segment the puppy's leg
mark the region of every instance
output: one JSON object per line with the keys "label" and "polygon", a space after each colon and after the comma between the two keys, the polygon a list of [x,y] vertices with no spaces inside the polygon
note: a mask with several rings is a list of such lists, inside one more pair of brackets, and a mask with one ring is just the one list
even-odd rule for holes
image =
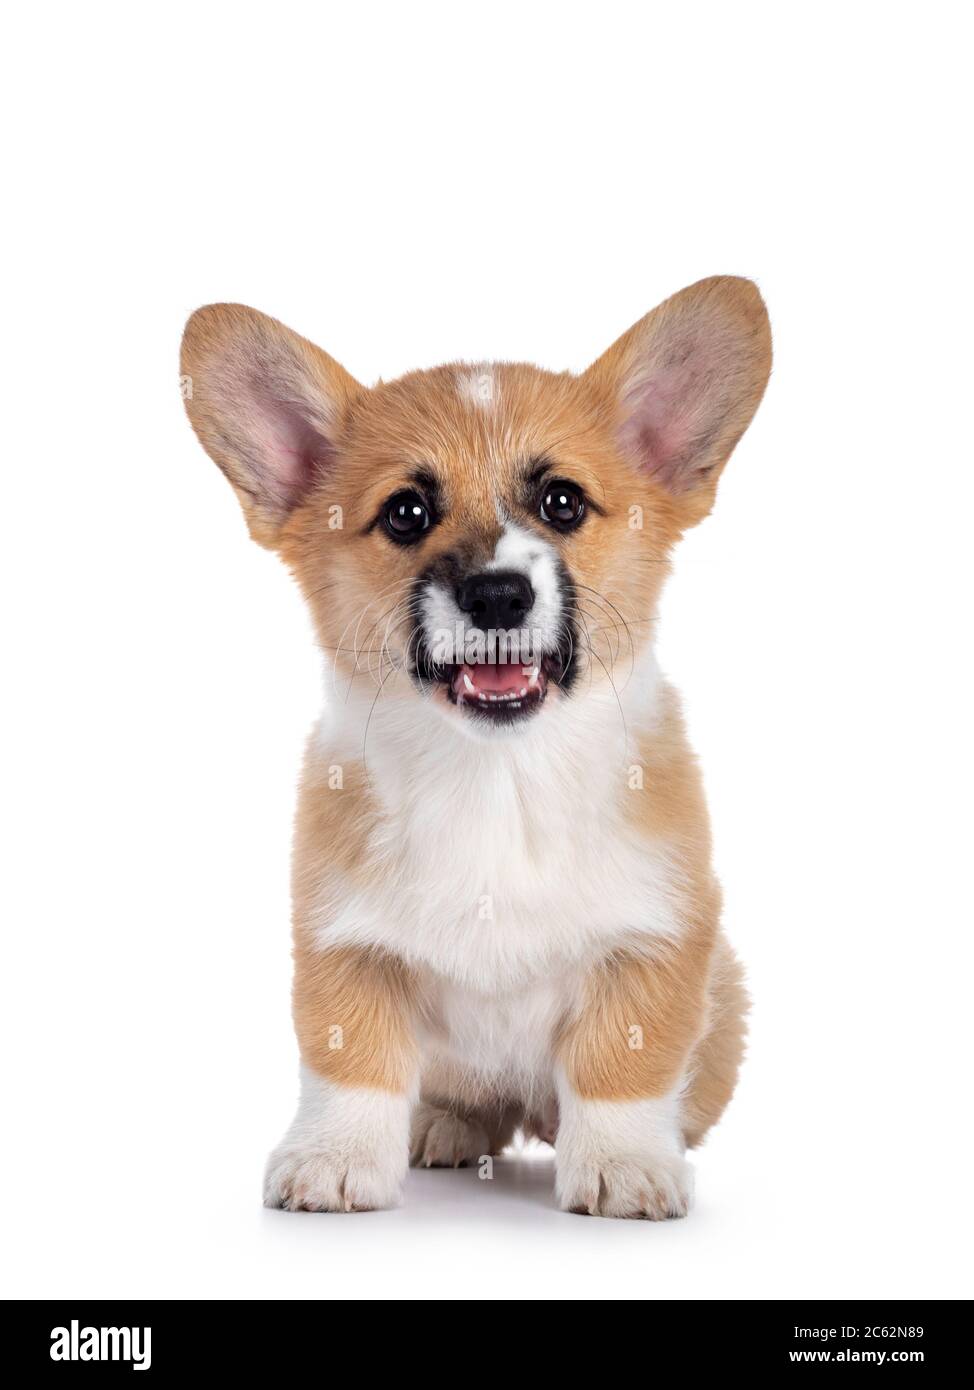
{"label": "puppy's leg", "polygon": [[409,1098],[379,1088],[353,1087],[333,1082],[302,1065],[301,1096],[297,1114],[283,1141],[270,1157],[265,1177],[264,1201],[267,1206],[310,1211],[355,1211],[389,1207],[398,1204],[408,1151]]}
{"label": "puppy's leg", "polygon": [[728,942],[721,937],[715,950],[708,988],[708,1019],[706,1031],[695,1049],[690,1062],[688,1085],[682,1108],[684,1132],[688,1148],[696,1147],[721,1116],[734,1091],[745,1046],[746,1020],[749,1002],[741,967]]}
{"label": "puppy's leg", "polygon": [[562,1209],[605,1216],[662,1219],[686,1215],[691,1197],[692,1173],[685,1161],[681,1111],[685,1068],[705,1020],[705,989],[709,943],[692,940],[650,960],[632,955],[612,958],[592,974],[583,1008],[563,1033],[558,1051],[559,1125],[556,1144],[557,1195]]}
{"label": "puppy's leg", "polygon": [[408,1161],[410,1111],[415,1098],[417,1069],[412,1027],[412,987],[406,970],[394,958],[348,948],[319,952],[304,948],[299,938],[295,953],[294,1015],[302,1057],[302,1088],[298,1111],[288,1133],[268,1161],[264,1190],[264,1204],[293,1210],[346,1211],[386,1207],[397,1204]]}
{"label": "puppy's leg", "polygon": [[418,1167],[463,1167],[476,1165],[485,1157],[499,1154],[513,1139],[520,1113],[514,1108],[481,1109],[469,1111],[458,1109],[451,1105],[423,1101],[416,1109],[412,1123],[411,1162]]}

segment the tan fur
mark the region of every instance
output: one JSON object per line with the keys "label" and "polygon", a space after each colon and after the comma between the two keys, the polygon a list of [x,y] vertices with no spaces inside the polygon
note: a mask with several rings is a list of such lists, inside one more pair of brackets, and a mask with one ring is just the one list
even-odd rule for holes
{"label": "tan fur", "polygon": [[631,1099],[664,1096],[681,1080],[692,1052],[708,1029],[708,979],[719,924],[720,892],[710,867],[710,836],[700,776],[687,743],[675,695],[670,694],[657,729],[642,740],[638,765],[644,775],[626,803],[630,815],[637,820],[649,840],[671,846],[678,853],[681,870],[680,914],[685,927],[678,943],[657,947],[649,954],[624,953],[607,960],[592,974],[583,1011],[566,1026],[559,1048],[562,1063],[580,1096],[595,1099]]}
{"label": "tan fur", "polygon": [[388,954],[340,948],[322,951],[312,949],[303,933],[298,934],[295,946],[295,974],[293,996],[294,1021],[302,1058],[312,1070],[331,1080],[349,1085],[379,1087],[395,1093],[407,1092],[416,1069],[416,1052],[412,1024],[416,996],[408,972],[400,962]]}
{"label": "tan fur", "polygon": [[734,1091],[745,1047],[746,1023],[749,1000],[744,984],[743,970],[726,940],[719,936],[712,953],[708,995],[707,1027],[691,1058],[688,1085],[683,1104],[684,1136],[689,1147],[700,1144],[708,1129],[720,1118]]}
{"label": "tan fur", "polygon": [[321,951],[316,946],[311,926],[322,891],[367,871],[366,837],[375,823],[375,812],[360,763],[342,768],[345,784],[340,794],[330,793],[322,784],[323,771],[318,760],[309,757],[301,788],[296,826],[293,869],[294,957],[293,1013],[302,1058],[311,1069],[333,1081],[360,1086],[379,1086],[394,1092],[407,1091],[417,1069],[414,1027],[419,1001],[415,983],[402,963],[386,953],[349,948]]}
{"label": "tan fur", "polygon": [[[182,369],[194,382],[187,410],[203,444],[231,480],[258,541],[279,550],[307,598],[319,640],[343,681],[373,679],[390,671],[411,642],[411,618],[396,605],[410,580],[440,554],[463,547],[473,565],[490,557],[501,530],[497,506],[557,547],[579,591],[579,616],[593,651],[593,680],[650,637],[673,544],[712,507],[718,476],[759,403],[770,368],[770,335],[760,294],[748,281],[719,276],[686,289],[640,320],[580,377],[519,365],[492,365],[490,400],[472,399],[469,365],[454,364],[364,389],[324,352],[276,322],[241,306],[217,305],[198,311],[186,329]],[[556,1047],[566,1072],[582,1098],[614,1099],[661,1096],[686,1077],[685,1136],[695,1144],[729,1100],[742,1051],[746,1000],[739,967],[719,933],[720,894],[711,870],[708,822],[698,774],[674,699],[638,747],[644,788],[625,803],[648,842],[665,845],[678,871],[681,938],[673,944],[617,954],[592,970],[581,1011],[564,1019]],[[321,769],[309,758],[298,812],[294,869],[295,1017],[303,1058],[315,1071],[346,1084],[404,1091],[415,1073],[419,988],[402,963],[386,953],[317,949],[323,906],[370,871],[365,848],[379,813],[363,767],[348,759],[341,796],[322,795]],[[435,475],[445,500],[445,517],[419,548],[395,547],[372,524],[384,500],[408,483],[417,468]],[[556,476],[577,482],[592,500],[593,512],[576,534],[555,535],[525,508],[517,480],[525,463],[549,458]],[[506,1131],[510,1097],[496,1097],[491,1120],[458,1090],[427,1094],[428,1101],[496,1134]],[[650,408],[632,423],[627,412],[650,373],[679,399],[679,410],[661,426]],[[261,412],[269,392],[286,405],[268,424]],[[342,1047],[329,1045],[336,1023],[342,1028]]]}

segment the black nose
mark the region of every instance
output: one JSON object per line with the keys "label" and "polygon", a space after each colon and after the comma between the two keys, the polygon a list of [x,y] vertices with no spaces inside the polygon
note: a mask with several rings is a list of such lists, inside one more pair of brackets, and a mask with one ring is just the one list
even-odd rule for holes
{"label": "black nose", "polygon": [[520,627],[534,603],[534,592],[526,575],[510,571],[491,571],[467,577],[458,587],[456,596],[459,607],[482,629],[508,630]]}

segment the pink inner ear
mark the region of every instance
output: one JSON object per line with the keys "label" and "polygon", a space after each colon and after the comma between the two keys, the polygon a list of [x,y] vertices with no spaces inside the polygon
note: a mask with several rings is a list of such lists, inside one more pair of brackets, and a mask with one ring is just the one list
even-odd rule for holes
{"label": "pink inner ear", "polygon": [[707,432],[706,403],[708,382],[706,373],[688,350],[682,361],[662,366],[630,384],[621,401],[624,420],[622,435],[623,444],[660,483],[674,491],[679,491],[692,484],[694,446],[700,444]]}
{"label": "pink inner ear", "polygon": [[255,443],[261,462],[265,484],[286,506],[291,507],[305,494],[321,471],[332,461],[334,451],[327,438],[311,421],[307,407],[295,402],[275,399],[259,388],[254,397],[256,422]]}
{"label": "pink inner ear", "polygon": [[287,512],[299,503],[321,473],[332,463],[334,451],[327,435],[324,413],[328,403],[307,399],[307,390],[292,371],[269,371],[266,363],[249,363],[244,371],[239,371],[235,386],[227,395],[236,398],[235,437],[253,484],[254,497],[262,496],[277,509]]}

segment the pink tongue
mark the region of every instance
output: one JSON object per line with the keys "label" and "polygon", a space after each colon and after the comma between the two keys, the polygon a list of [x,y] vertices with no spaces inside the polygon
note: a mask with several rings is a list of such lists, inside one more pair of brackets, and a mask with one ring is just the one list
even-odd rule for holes
{"label": "pink tongue", "polygon": [[518,693],[530,685],[530,669],[519,663],[465,665],[460,668],[458,684],[463,690],[469,690],[468,680],[478,692],[498,694],[514,692]]}

